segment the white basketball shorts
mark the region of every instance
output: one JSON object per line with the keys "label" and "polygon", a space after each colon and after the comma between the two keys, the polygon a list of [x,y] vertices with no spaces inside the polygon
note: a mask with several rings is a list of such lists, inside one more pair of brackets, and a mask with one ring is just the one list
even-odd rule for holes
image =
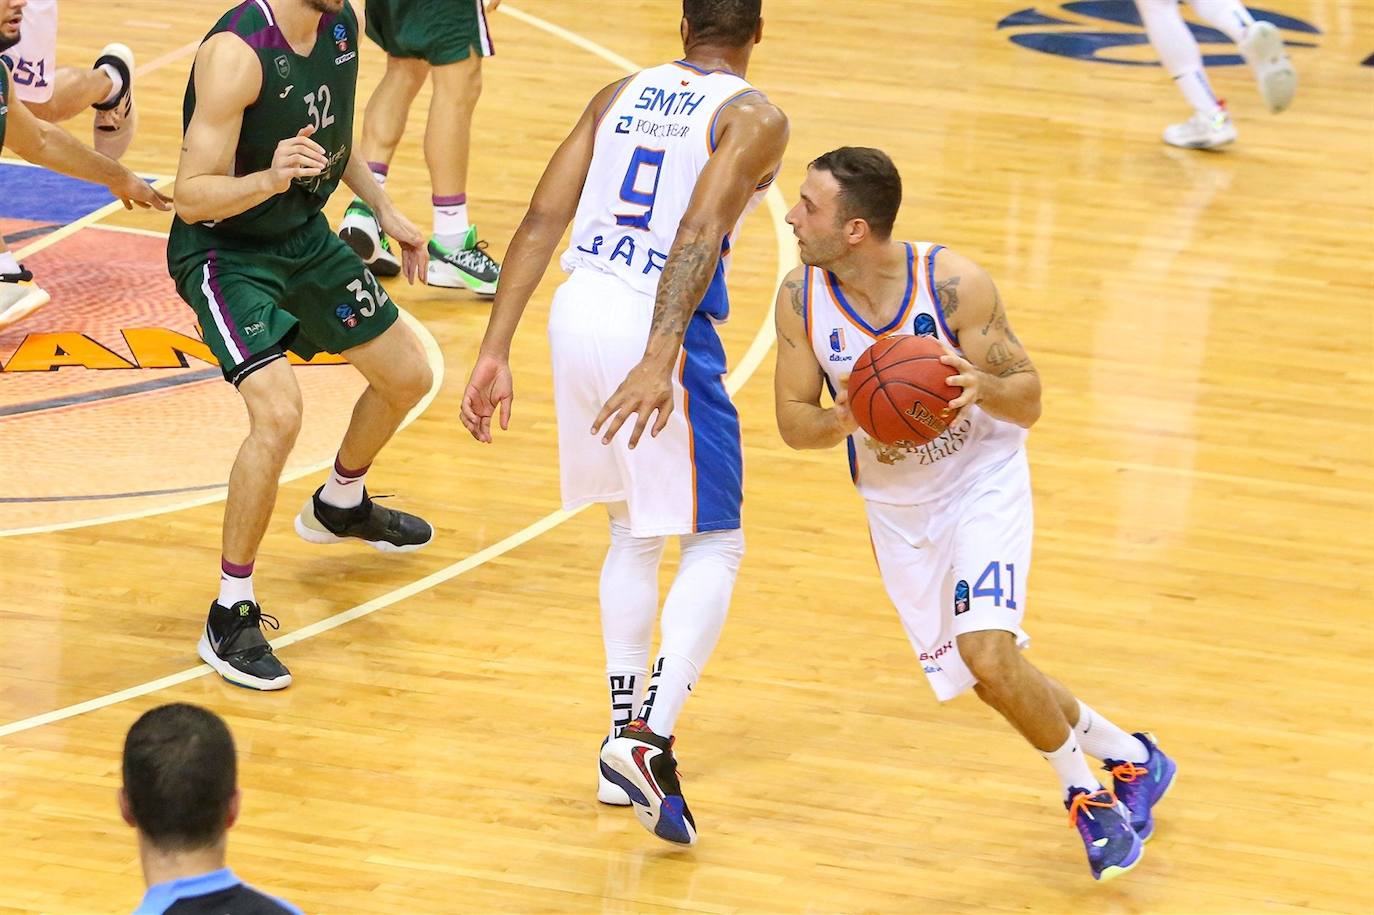
{"label": "white basketball shorts", "polygon": [[590,431],[595,418],[645,352],[654,304],[652,297],[639,293],[617,278],[589,269],[578,269],[559,288],[553,298],[549,326],[558,432],[563,507],[570,510],[595,502],[627,502],[632,536],[647,537],[739,529],[741,521],[743,467],[738,415],[724,387],[725,353],[711,320],[699,313],[690,321],[674,377],[674,410],[665,429],[655,438],[646,431],[633,451],[627,446],[636,419],[632,415],[608,446]]}
{"label": "white basketball shorts", "polygon": [[894,604],[934,692],[941,701],[949,700],[973,686],[976,681],[958,653],[957,635],[994,629],[1010,632],[1022,648],[1030,639],[1021,627],[1026,607],[1026,583],[1029,575],[1033,532],[1032,496],[1025,448],[970,480],[966,486],[937,501],[913,506],[866,502],[873,547],[886,591]]}
{"label": "white basketball shorts", "polygon": [[23,11],[20,41],[3,53],[5,60],[11,71],[11,80],[17,97],[27,103],[45,103],[52,97],[57,68],[57,41],[58,19],[57,0],[31,0]]}

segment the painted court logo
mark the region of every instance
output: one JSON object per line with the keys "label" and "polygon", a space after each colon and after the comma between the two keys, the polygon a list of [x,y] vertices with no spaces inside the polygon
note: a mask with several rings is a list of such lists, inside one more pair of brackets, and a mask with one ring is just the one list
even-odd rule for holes
{"label": "painted court logo", "polygon": [[[1133,0],[1080,0],[1063,4],[1026,7],[1004,16],[995,28],[1009,32],[1009,40],[1018,46],[1040,52],[1085,61],[1130,66],[1159,66],[1150,50],[1130,50],[1150,43]],[[1189,22],[1188,27],[1203,50],[1205,66],[1239,66],[1245,62],[1227,36],[1216,28]],[[1297,36],[1319,36],[1321,30],[1304,20],[1257,7],[1248,7],[1256,19],[1268,20],[1285,32],[1285,44],[1290,47],[1315,47],[1316,43]],[[1215,53],[1206,53],[1209,47],[1224,46]]]}

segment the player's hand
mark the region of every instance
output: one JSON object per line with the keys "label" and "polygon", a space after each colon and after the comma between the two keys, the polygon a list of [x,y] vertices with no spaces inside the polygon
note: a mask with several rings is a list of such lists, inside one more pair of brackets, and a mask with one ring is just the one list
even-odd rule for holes
{"label": "player's hand", "polygon": [[962,394],[950,403],[941,416],[951,426],[958,417],[958,412],[967,405],[981,402],[989,387],[997,380],[954,351],[943,341],[939,341],[946,352],[940,358],[940,362],[955,369],[957,373],[947,379],[948,384],[962,388]]}
{"label": "player's hand", "polygon": [[131,172],[126,169],[120,179],[110,185],[110,190],[123,204],[126,210],[131,210],[136,206],[143,209],[152,208],[162,211],[172,210],[172,198],[162,194]]}
{"label": "player's hand", "polygon": [[503,431],[508,429],[513,398],[513,379],[507,360],[484,354],[479,356],[473,368],[461,405],[461,421],[473,437],[480,442],[488,443],[492,441],[491,420],[498,407],[500,411],[499,422]]}
{"label": "player's hand", "polygon": [[842,377],[834,400],[833,414],[838,424],[846,435],[850,435],[859,429],[859,425],[852,412],[849,405],[848,382],[849,375]]}
{"label": "player's hand", "polygon": [[592,425],[590,432],[594,436],[606,425],[602,443],[608,445],[631,415],[636,415],[637,419],[629,441],[630,449],[636,447],[651,417],[657,415],[650,433],[655,438],[666,426],[674,408],[674,392],[671,380],[671,369],[666,372],[659,365],[641,361],[630,373],[603,407]]}
{"label": "player's hand", "polygon": [[383,232],[400,244],[402,249],[402,273],[412,286],[417,280],[424,284],[428,261],[427,244],[424,236],[414,225],[393,206],[387,206],[377,212],[379,225]]}
{"label": "player's hand", "polygon": [[311,124],[301,129],[296,136],[283,140],[277,145],[269,170],[276,193],[282,193],[289,189],[291,182],[297,178],[319,176],[328,166],[328,156],[323,147],[309,138],[317,129]]}

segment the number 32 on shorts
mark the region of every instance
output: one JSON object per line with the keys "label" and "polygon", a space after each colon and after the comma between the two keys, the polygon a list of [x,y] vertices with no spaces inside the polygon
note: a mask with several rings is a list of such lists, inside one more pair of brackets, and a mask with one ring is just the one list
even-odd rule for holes
{"label": "number 32 on shorts", "polygon": [[372,292],[364,288],[364,279],[354,279],[346,287],[349,291],[354,293],[356,299],[360,305],[359,311],[364,318],[370,318],[375,312],[378,305],[384,305],[388,300],[387,294],[376,282],[369,272],[365,278]]}

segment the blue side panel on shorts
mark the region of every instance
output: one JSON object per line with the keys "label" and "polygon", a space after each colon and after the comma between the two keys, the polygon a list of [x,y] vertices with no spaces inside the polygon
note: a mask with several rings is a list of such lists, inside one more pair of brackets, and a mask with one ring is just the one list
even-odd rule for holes
{"label": "blue side panel on shorts", "polygon": [[739,417],[724,386],[722,377],[726,368],[725,352],[711,320],[703,313],[697,313],[690,322],[684,338],[685,359],[681,381],[687,396],[687,416],[691,429],[696,505],[695,531],[733,530],[740,528],[743,468]]}
{"label": "blue side panel on shorts", "polygon": [[725,268],[724,261],[720,260],[717,265],[715,274],[697,310],[718,321],[725,321],[729,315],[729,300],[725,280]]}

